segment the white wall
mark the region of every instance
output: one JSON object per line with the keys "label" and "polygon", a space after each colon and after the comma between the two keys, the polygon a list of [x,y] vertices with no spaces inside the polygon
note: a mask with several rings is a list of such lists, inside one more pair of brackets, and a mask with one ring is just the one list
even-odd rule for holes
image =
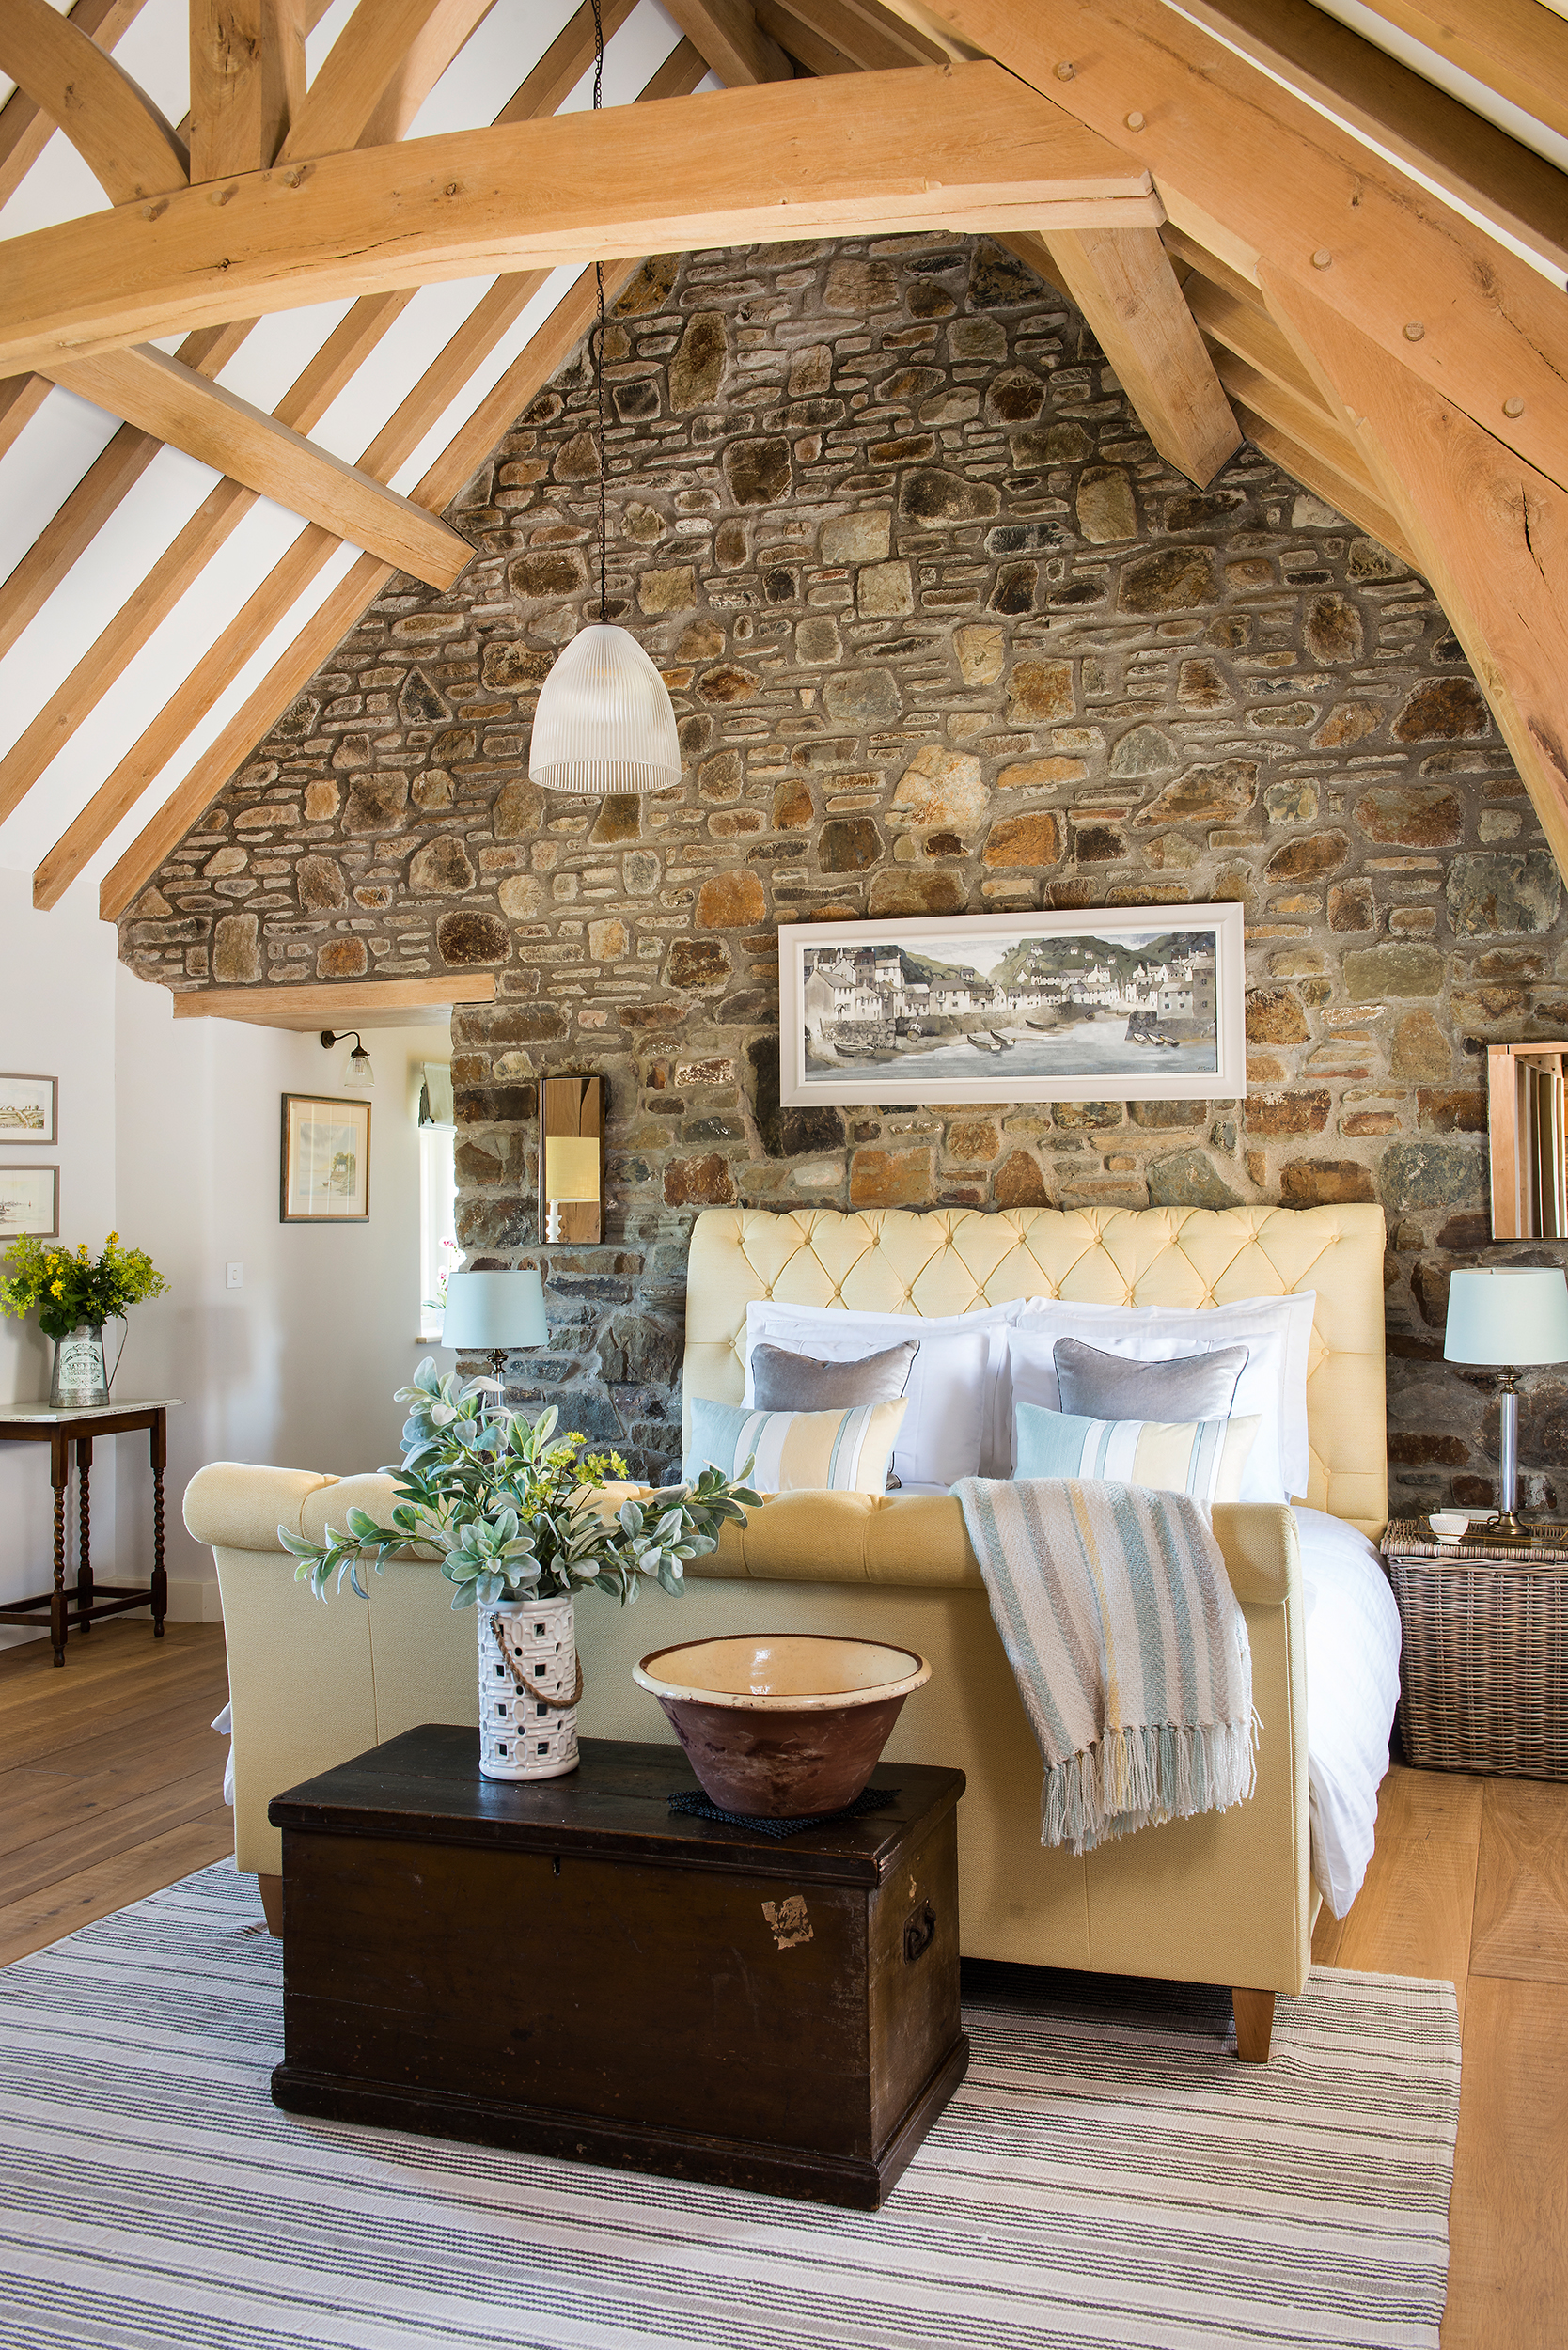
{"label": "white wall", "polygon": [[[60,1167],[60,1235],[91,1242],[95,1255],[115,1223],[116,1093],[114,1052],[116,936],[113,929],[64,907],[51,916],[33,911],[30,875],[0,868],[0,1071],[49,1074],[58,1079],[58,1146],[0,1145],[3,1163]],[[0,1444],[0,1605],[46,1591],[53,1576],[53,1509],[47,1444]],[[53,1351],[31,1315],[23,1323],[0,1317],[0,1403],[47,1397]],[[107,1447],[95,1452],[92,1501],[95,1566],[105,1574],[114,1553],[116,1481]],[[0,1645],[35,1637],[27,1631],[0,1626]]]}
{"label": "white wall", "polygon": [[[416,1066],[450,1053],[441,1024],[365,1031],[376,1075],[371,1101],[368,1223],[285,1227],[278,1214],[282,1093],[338,1094],[347,1046],[323,1051],[317,1038],[214,1019],[174,1020],[172,997],[118,964],[114,929],[65,906],[47,916],[32,911],[29,875],[0,869],[0,1069],[55,1074],[60,1081],[60,1149],[0,1145],[5,1160],[61,1165],[61,1237],[100,1248],[109,1230],[148,1250],[171,1285],[168,1295],[133,1309],[117,1397],[181,1396],[170,1417],[165,1531],[172,1615],[188,1618],[217,1615],[212,1558],[184,1533],[179,1502],[191,1475],[207,1461],[223,1458],[340,1471],[375,1467],[395,1457],[403,1413],[390,1399],[419,1359],[419,1215]],[[151,1565],[150,1481],[144,1439],[135,1434],[98,1447],[92,1501],[95,1567],[103,1580],[140,1580]],[[0,1600],[44,1590],[52,1569],[52,1506],[46,1447],[0,1446]],[[46,1395],[52,1351],[31,1320],[0,1322],[0,1402]],[[240,1290],[225,1284],[230,1261],[244,1268]],[[35,1635],[0,1626],[0,1645]]]}

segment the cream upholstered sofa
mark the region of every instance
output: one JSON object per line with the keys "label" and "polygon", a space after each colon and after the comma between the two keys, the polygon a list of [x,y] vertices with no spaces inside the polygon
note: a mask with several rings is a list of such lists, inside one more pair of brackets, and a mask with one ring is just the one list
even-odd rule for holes
{"label": "cream upholstered sofa", "polygon": [[[997,1636],[957,1502],[948,1497],[811,1494],[776,1497],[697,1567],[678,1610],[656,1594],[624,1612],[589,1593],[576,1611],[586,1684],[578,1719],[583,1734],[670,1740],[663,1716],[630,1678],[637,1655],[670,1639],[723,1631],[812,1630],[884,1637],[919,1649],[934,1669],[897,1724],[886,1759],[943,1762],[968,1775],[960,1818],[961,1945],[970,1956],[1226,1984],[1234,1990],[1242,2052],[1265,2055],[1273,1996],[1305,1982],[1315,1901],[1309,1874],[1305,1673],[1299,1558],[1290,1512],[1253,1504],[1216,1507],[1215,1531],[1249,1628],[1261,1737],[1256,1796],[1230,1812],[1146,1830],[1080,1860],[1039,1845],[1040,1758]],[[738,1401],[746,1303],[766,1296],[801,1304],[944,1315],[1027,1296],[1197,1307],[1310,1288],[1317,1292],[1308,1385],[1311,1470],[1305,1500],[1375,1534],[1387,1514],[1382,1212],[1371,1206],[1312,1209],[871,1213],[708,1211],[697,1220],[689,1263],[684,1391]],[[478,1720],[473,1622],[449,1611],[431,1563],[395,1560],[368,1582],[370,1599],[313,1603],[275,1538],[280,1520],[316,1536],[354,1500],[381,1514],[392,1499],[390,1480],[219,1464],[200,1471],[186,1493],[186,1524],[216,1555],[230,1657],[238,1860],[272,1891],[281,1848],[265,1812],[277,1791],[425,1719]]]}

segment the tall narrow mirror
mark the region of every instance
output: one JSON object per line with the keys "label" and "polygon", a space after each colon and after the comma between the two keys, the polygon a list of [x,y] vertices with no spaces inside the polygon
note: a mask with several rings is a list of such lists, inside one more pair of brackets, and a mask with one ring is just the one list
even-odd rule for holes
{"label": "tall narrow mirror", "polygon": [[1491,1179],[1492,1239],[1568,1239],[1568,1150],[1565,1146],[1565,1076],[1568,1073],[1568,1042],[1551,1041],[1488,1047],[1488,1119]]}
{"label": "tall narrow mirror", "polygon": [[604,1236],[604,1171],[606,1089],[604,1077],[593,1075],[545,1078],[540,1084],[540,1230],[541,1241],[580,1245],[600,1243]]}

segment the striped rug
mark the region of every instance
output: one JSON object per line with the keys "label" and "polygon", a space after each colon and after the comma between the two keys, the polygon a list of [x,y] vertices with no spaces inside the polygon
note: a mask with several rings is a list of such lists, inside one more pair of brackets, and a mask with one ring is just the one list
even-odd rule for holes
{"label": "striped rug", "polygon": [[[966,2016],[974,2051],[969,2078],[881,2214],[870,2217],[287,2116],[270,2103],[267,2074],[282,2049],[278,1948],[258,1926],[254,1884],[221,1863],[0,1973],[0,2339],[8,2350],[1197,2350],[1197,2345],[1437,2345],[1460,2067],[1454,1994],[1447,1984],[1318,1970],[1300,2000],[1282,2000],[1268,2067],[1240,2066],[1223,2045],[1229,2000],[1215,1993],[980,1968]],[[658,2030],[658,1985],[627,1986]]]}

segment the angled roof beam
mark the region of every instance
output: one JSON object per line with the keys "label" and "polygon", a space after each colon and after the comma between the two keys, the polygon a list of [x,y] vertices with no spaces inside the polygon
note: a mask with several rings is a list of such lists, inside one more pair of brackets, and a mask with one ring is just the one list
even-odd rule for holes
{"label": "angled roof beam", "polygon": [[[0,586],[0,657],[6,653],[158,454],[163,444],[154,437],[125,425],[117,432]],[[187,338],[178,354],[183,365],[214,376],[245,339],[251,321],[216,330],[205,330]]]}
{"label": "angled roof beam", "polygon": [[25,374],[0,380],[0,456],[4,455],[46,398],[51,387],[48,378]]}
{"label": "angled roof beam", "polygon": [[1198,485],[1206,485],[1240,445],[1242,436],[1156,229],[1053,231],[1046,242],[1058,273],[1087,321],[1156,450]]}
{"label": "angled roof beam", "polygon": [[1568,874],[1568,497],[1429,386],[1418,384],[1371,340],[1309,290],[1265,268],[1262,284],[1271,308],[1349,431],[1403,526],[1480,682],[1561,870]]}
{"label": "angled roof beam", "polygon": [[270,165],[290,123],[304,102],[306,89],[305,23],[299,0],[189,0],[190,89],[190,177],[195,183]]}
{"label": "angled roof beam", "polygon": [[[1360,143],[1157,0],[940,0],[946,23],[1149,166],[1171,220],[1254,283],[1266,265],[1327,302],[1421,381],[1455,403],[1552,479],[1568,482],[1568,375],[1562,368],[1563,296],[1539,272],[1407,180]],[[4,365],[37,364],[25,351]]]}
{"label": "angled roof beam", "polygon": [[71,140],[117,206],[188,186],[188,156],[183,142],[150,100],[96,40],[43,0],[6,0],[0,10],[0,66]]}
{"label": "angled roof beam", "polygon": [[199,189],[9,241],[0,298],[0,372],[17,372],[215,321],[240,308],[278,309],[489,272],[582,261],[607,251],[672,251],[843,232],[1157,226],[1163,215],[1142,166],[987,61],[871,77],[810,78],[720,92],[677,105],[615,108],[403,143],[238,179],[222,208]]}
{"label": "angled roof beam", "polygon": [[[7,203],[57,128],[54,118],[19,86],[0,108],[0,207]],[[104,53],[111,51],[145,4],[145,0],[77,0],[69,16],[75,29],[92,38]]]}
{"label": "angled roof beam", "polygon": [[1182,0],[1185,11],[1368,140],[1375,143],[1502,233],[1513,237],[1553,268],[1568,274],[1568,222],[1561,174],[1540,155],[1308,0]]}
{"label": "angled roof beam", "polygon": [[450,586],[469,561],[473,550],[458,534],[374,478],[319,447],[298,431],[150,346],[103,353],[51,371],[55,382],[240,483],[440,588]]}
{"label": "angled roof beam", "polygon": [[1563,136],[1568,136],[1568,27],[1549,6],[1543,8],[1537,0],[1466,0],[1464,6],[1434,7],[1429,0],[1365,0],[1372,12],[1442,56]]}
{"label": "angled roof beam", "polygon": [[310,86],[276,157],[280,164],[400,140],[430,91],[495,0],[361,0]]}
{"label": "angled roof beam", "polygon": [[668,13],[726,86],[790,80],[794,70],[790,58],[760,26],[750,0],[664,0]]}
{"label": "angled roof beam", "polygon": [[393,1026],[417,1020],[430,1010],[494,1002],[495,973],[453,973],[437,978],[223,987],[172,991],[175,1018],[222,1018],[299,1032],[318,1031],[325,1027]]}
{"label": "angled roof beam", "polygon": [[[270,729],[391,577],[390,568],[363,555],[266,675],[196,766],[118,859],[100,886],[100,915],[104,920],[117,920],[253,747]],[[425,476],[413,495],[432,511],[443,511],[540,389],[558,370],[585,335],[597,310],[592,270],[585,271]],[[635,273],[636,262],[605,264],[605,301],[614,300]]]}

